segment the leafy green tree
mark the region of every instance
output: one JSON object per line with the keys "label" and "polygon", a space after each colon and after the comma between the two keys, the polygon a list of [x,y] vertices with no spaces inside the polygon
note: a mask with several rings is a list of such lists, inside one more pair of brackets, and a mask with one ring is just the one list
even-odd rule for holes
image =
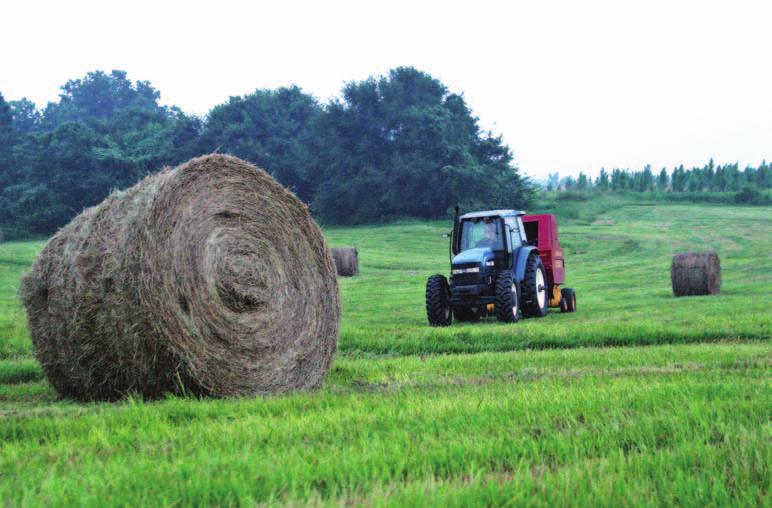
{"label": "leafy green tree", "polygon": [[111,119],[92,123],[93,129],[105,138],[105,146],[94,147],[94,156],[106,163],[126,168],[120,173],[115,175],[115,186],[122,187],[130,185],[147,174],[164,166],[177,164],[205,152],[201,138],[203,128],[202,121],[198,118],[186,115],[176,108],[161,110],[128,109],[116,113]]}
{"label": "leafy green tree", "polygon": [[[7,103],[0,94],[0,226],[22,233],[49,234],[85,207],[101,201],[110,190],[131,185],[147,173],[209,151],[231,152],[265,168],[312,206],[316,213],[327,222],[367,222],[403,216],[435,217],[444,215],[455,203],[467,208],[502,207],[526,207],[534,194],[531,185],[514,166],[512,153],[501,137],[482,131],[462,96],[450,92],[440,81],[416,69],[405,67],[392,70],[385,76],[346,84],[341,98],[323,106],[296,87],[257,91],[215,107],[205,120],[159,104],[160,93],[145,81],[131,82],[124,71],[93,72],[64,84],[60,98],[40,111],[27,99]],[[665,168],[655,177],[648,165],[642,170],[602,169],[595,181],[595,190],[615,192],[661,190],[735,192],[735,201],[760,205],[770,200],[761,190],[772,187],[772,173],[767,162],[740,170],[737,164],[716,165],[712,160],[707,165],[686,169],[680,164],[669,177]],[[552,188],[593,189],[593,182],[586,174],[562,179],[554,172],[548,180]],[[586,198],[584,193],[565,193],[572,196]]]}
{"label": "leafy green tree", "polygon": [[749,204],[760,205],[769,204],[769,199],[764,197],[758,189],[751,185],[744,185],[740,191],[735,194],[734,199],[735,202],[741,204]]}
{"label": "leafy green tree", "polygon": [[559,173],[555,172],[557,173],[549,173],[548,178],[548,187],[549,187],[556,190],[559,186],[560,184],[560,180]]}
{"label": "leafy green tree", "polygon": [[138,81],[134,83],[129,80],[125,71],[114,70],[109,74],[99,71],[89,73],[82,79],[70,80],[61,88],[62,92],[58,102],[48,104],[43,113],[43,126],[50,130],[65,122],[79,121],[84,122],[109,119],[117,112],[128,109],[139,109],[155,111],[164,109],[159,105],[160,94],[148,81]]}
{"label": "leafy green tree", "polygon": [[11,163],[12,151],[14,143],[15,137],[13,125],[13,118],[12,111],[9,105],[5,100],[1,92],[0,95],[0,171],[8,168]]}
{"label": "leafy green tree", "polygon": [[256,164],[269,172],[281,182],[307,201],[312,199],[312,170],[307,146],[310,126],[322,113],[322,107],[313,97],[302,92],[300,88],[293,86],[276,90],[257,90],[252,94],[241,97],[231,97],[226,103],[213,108],[209,115],[204,134],[204,143],[207,149],[230,153]]}
{"label": "leafy green tree", "polygon": [[31,134],[39,129],[42,121],[42,115],[33,102],[26,98],[22,98],[21,100],[9,102],[12,111],[14,127],[17,133],[21,135]]}
{"label": "leafy green tree", "polygon": [[0,222],[7,222],[10,218],[10,201],[5,191],[12,181],[12,174],[14,166],[13,153],[15,138],[13,126],[13,119],[11,109],[0,92]]}
{"label": "leafy green tree", "polygon": [[401,216],[437,217],[443,215],[454,203],[466,207],[489,206],[523,206],[531,199],[532,190],[513,164],[511,152],[499,137],[483,132],[461,96],[449,93],[444,85],[429,75],[408,66],[391,70],[387,76],[349,83],[344,87],[342,99],[331,102],[314,124],[309,150],[314,159],[313,182],[316,189],[312,207],[326,220],[333,222],[363,222]]}
{"label": "leafy green tree", "polygon": [[158,104],[159,93],[147,82],[132,83],[123,71],[114,71],[109,75],[99,72],[90,73],[82,79],[69,81],[64,87],[59,102],[49,104],[42,115],[29,100],[23,99],[12,104],[16,141],[14,152],[17,157],[16,172],[0,190],[0,213],[4,213],[3,222],[13,222],[15,228],[32,233],[50,233],[84,208],[99,202],[113,189],[130,186],[143,176],[164,166],[177,164],[203,152],[201,119],[186,115],[178,109],[163,107]]}
{"label": "leafy green tree", "polygon": [[98,203],[112,188],[113,179],[108,167],[100,167],[94,156],[94,147],[106,145],[105,141],[89,127],[77,122],[68,122],[60,126],[54,131],[34,138],[32,142],[33,155],[27,157],[25,179],[7,188],[3,195],[14,197],[11,206],[11,212],[16,219],[16,226],[35,234],[48,233],[68,222],[73,216],[85,207]]}

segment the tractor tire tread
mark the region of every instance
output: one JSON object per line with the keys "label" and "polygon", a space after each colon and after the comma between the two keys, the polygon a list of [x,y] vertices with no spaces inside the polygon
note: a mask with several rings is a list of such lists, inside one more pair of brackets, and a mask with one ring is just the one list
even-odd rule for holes
{"label": "tractor tire tread", "polygon": [[531,254],[526,262],[526,266],[522,286],[522,294],[523,292],[522,302],[523,314],[527,317],[543,317],[547,315],[549,300],[545,295],[545,303],[543,307],[539,307],[536,283],[536,273],[540,268],[544,276],[544,284],[547,286],[546,271],[540,257],[536,254]]}
{"label": "tractor tire tread", "polygon": [[426,309],[428,321],[431,326],[449,326],[452,321],[452,312],[449,311],[449,304],[448,300],[449,294],[449,287],[447,279],[443,275],[437,274],[428,278],[426,286]]}
{"label": "tractor tire tread", "polygon": [[498,320],[504,322],[515,322],[519,320],[521,316],[520,306],[518,301],[517,309],[517,313],[511,312],[514,305],[513,298],[519,298],[519,294],[513,295],[511,288],[514,282],[516,289],[518,286],[512,272],[506,271],[498,274],[496,280],[495,314]]}

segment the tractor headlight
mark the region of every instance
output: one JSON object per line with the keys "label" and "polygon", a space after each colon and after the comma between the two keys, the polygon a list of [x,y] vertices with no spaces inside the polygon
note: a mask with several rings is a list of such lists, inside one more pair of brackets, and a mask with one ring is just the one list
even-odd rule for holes
{"label": "tractor headlight", "polygon": [[494,260],[490,260],[485,263],[487,267],[493,267],[495,266],[495,262]]}
{"label": "tractor headlight", "polygon": [[466,273],[479,273],[481,268],[477,267],[470,267],[472,268],[468,268],[454,269],[452,270],[452,274],[454,275]]}

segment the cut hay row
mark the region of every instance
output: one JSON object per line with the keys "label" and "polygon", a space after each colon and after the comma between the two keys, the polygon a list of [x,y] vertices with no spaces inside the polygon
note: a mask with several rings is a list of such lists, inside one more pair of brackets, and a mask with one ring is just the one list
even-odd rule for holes
{"label": "cut hay row", "polygon": [[23,281],[22,293],[37,357],[52,385],[64,396],[82,399],[112,399],[133,391],[152,398],[167,392],[227,396],[268,393],[315,387],[323,380],[337,346],[340,309],[334,263],[322,235],[305,206],[264,171],[236,158],[223,155],[208,155],[148,177],[127,191],[112,194],[102,204],[84,211],[50,240]]}

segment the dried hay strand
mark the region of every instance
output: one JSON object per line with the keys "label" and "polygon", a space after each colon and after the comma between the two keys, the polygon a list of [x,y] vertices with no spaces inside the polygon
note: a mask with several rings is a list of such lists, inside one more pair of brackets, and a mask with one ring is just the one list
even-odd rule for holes
{"label": "dried hay strand", "polygon": [[114,193],[99,205],[86,210],[51,238],[23,281],[21,295],[27,310],[30,330],[37,356],[50,382],[62,396],[85,400],[119,398],[131,392],[152,398],[166,393],[229,396],[275,393],[316,387],[323,381],[337,347],[340,306],[334,265],[323,236],[303,203],[265,172],[234,157],[213,153],[151,176],[126,191]]}
{"label": "dried hay strand", "polygon": [[343,248],[332,248],[332,254],[338,275],[346,277],[354,276],[358,274],[358,252],[356,248],[347,247]]}
{"label": "dried hay strand", "polygon": [[690,252],[677,254],[673,257],[671,267],[671,280],[674,296],[712,295],[719,292],[721,284],[721,274],[720,261],[716,252],[711,251],[703,252]]}

